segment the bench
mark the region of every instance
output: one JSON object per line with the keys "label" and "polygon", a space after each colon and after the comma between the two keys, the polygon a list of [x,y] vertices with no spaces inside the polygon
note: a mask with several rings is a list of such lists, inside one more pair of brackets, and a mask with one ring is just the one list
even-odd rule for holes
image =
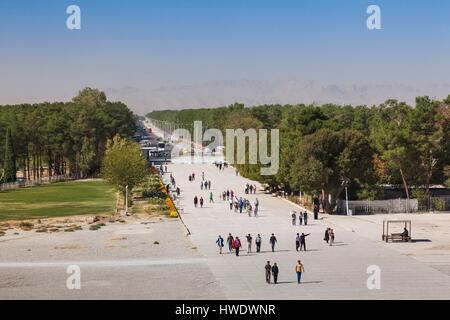
{"label": "bench", "polygon": [[394,241],[411,242],[411,237],[409,236],[405,236],[400,233],[393,233],[389,235],[388,234],[385,238],[385,241],[388,242],[390,238],[393,242]]}

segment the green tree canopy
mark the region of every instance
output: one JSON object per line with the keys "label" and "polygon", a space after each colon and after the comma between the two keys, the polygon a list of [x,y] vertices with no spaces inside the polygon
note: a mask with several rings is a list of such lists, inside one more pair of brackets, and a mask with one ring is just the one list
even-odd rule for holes
{"label": "green tree canopy", "polygon": [[16,164],[15,155],[12,136],[10,127],[8,128],[6,132],[5,148],[4,153],[3,176],[2,181],[6,183],[13,182],[15,182],[17,178],[16,177]]}
{"label": "green tree canopy", "polygon": [[329,129],[321,129],[315,133],[304,137],[298,143],[296,149],[301,151],[294,160],[290,174],[290,185],[295,188],[314,194],[319,194],[323,192],[326,211],[330,213],[334,212],[337,200],[346,185],[353,183],[364,184],[369,178],[372,173],[372,167],[373,152],[366,137],[359,132],[351,129],[345,129],[338,131],[333,131]]}
{"label": "green tree canopy", "polygon": [[148,166],[146,160],[142,157],[139,144],[116,135],[113,139],[108,140],[106,150],[101,169],[102,177],[108,181],[117,188],[117,190],[124,193],[127,185],[130,191],[137,185],[143,182],[149,174]]}

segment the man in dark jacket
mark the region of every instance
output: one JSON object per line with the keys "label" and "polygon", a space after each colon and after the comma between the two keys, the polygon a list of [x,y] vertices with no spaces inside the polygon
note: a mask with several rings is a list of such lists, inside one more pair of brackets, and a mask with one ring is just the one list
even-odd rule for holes
{"label": "man in dark jacket", "polygon": [[229,235],[227,238],[227,243],[229,248],[229,252],[232,253],[233,246],[234,240],[233,236],[232,236],[230,232]]}
{"label": "man in dark jacket", "polygon": [[277,240],[273,233],[272,234],[269,241],[272,249],[272,252],[274,252],[276,241],[277,243]]}
{"label": "man in dark jacket", "polygon": [[239,238],[240,237],[236,237],[234,241],[233,246],[235,250],[236,254],[236,256],[239,256],[239,251],[242,246],[241,242]]}
{"label": "man in dark jacket", "polygon": [[265,265],[265,269],[266,283],[270,284],[270,279],[271,275],[272,267],[270,264],[270,261],[267,261],[267,264]]}
{"label": "man in dark jacket", "polygon": [[272,268],[272,272],[274,280],[274,283],[277,284],[277,282],[279,271],[277,264],[278,263],[274,263],[273,267]]}
{"label": "man in dark jacket", "polygon": [[299,251],[301,238],[298,232],[295,239],[296,249],[296,251]]}
{"label": "man in dark jacket", "polygon": [[302,235],[300,237],[300,250],[301,252],[303,247],[304,251],[306,251],[306,236],[307,236],[311,234],[307,234],[305,235],[303,232]]}
{"label": "man in dark jacket", "polygon": [[325,232],[324,238],[324,242],[325,240],[328,244],[329,243],[330,237],[330,236],[329,232],[330,228],[327,228]]}
{"label": "man in dark jacket", "polygon": [[224,246],[224,239],[219,235],[217,240],[216,241],[217,246],[218,244],[219,249],[219,253],[222,254],[222,249]]}

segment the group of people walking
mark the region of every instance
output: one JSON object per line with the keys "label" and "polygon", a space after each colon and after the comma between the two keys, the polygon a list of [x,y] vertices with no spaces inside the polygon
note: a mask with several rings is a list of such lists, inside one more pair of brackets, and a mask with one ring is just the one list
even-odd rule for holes
{"label": "group of people walking", "polygon": [[[278,280],[279,270],[279,268],[276,262],[272,265],[270,263],[268,260],[265,266],[265,273],[266,283],[269,284],[271,283],[271,274],[273,277],[274,284],[277,284]],[[300,284],[301,282],[301,278],[302,274],[305,270],[305,269],[301,261],[302,260],[298,260],[296,265],[295,267],[295,271],[297,278],[297,283]]]}
{"label": "group of people walking", "polygon": [[[230,232],[226,240],[226,243],[228,247],[229,253],[235,252],[236,256],[238,256],[242,246],[241,240],[236,236],[235,238]],[[295,239],[295,243],[296,251],[307,251],[306,246],[306,237],[311,234],[297,233]],[[258,233],[254,240],[254,242],[256,249],[256,253],[261,253],[262,237]],[[272,233],[269,239],[270,248],[272,252],[275,252],[275,248],[278,241],[274,233]],[[250,234],[246,235],[247,249],[247,253],[252,253],[253,238]],[[219,253],[222,254],[224,245],[225,247],[225,241],[220,234],[216,242],[219,248]],[[332,241],[330,237],[325,239]],[[333,237],[334,240],[334,234]]]}
{"label": "group of people walking", "polygon": [[210,190],[211,188],[211,182],[209,179],[208,181],[206,180],[202,181],[201,180],[200,186],[201,190]]}
{"label": "group of people walking", "polygon": [[[224,247],[227,247],[229,253],[239,256],[246,244],[247,254],[255,253],[261,253],[263,241],[261,234],[254,236],[248,234],[242,239],[229,233],[225,240],[220,234],[216,241],[219,250],[219,254],[223,254]],[[223,191],[219,194],[219,198],[229,204],[229,209],[240,213],[247,212],[249,216],[258,216],[259,201],[257,197],[253,203],[244,197],[238,197],[233,190],[228,189]],[[266,282],[270,284],[272,280],[275,285],[278,281],[280,270],[276,261],[272,264],[268,260],[265,269]],[[308,225],[308,214],[306,211],[302,212],[291,211],[292,225],[297,225],[297,218],[299,225]],[[311,233],[296,233],[295,240],[295,245],[296,251],[307,251],[306,239]],[[302,274],[305,270],[303,265],[299,259],[295,267],[295,271],[297,279],[297,283],[301,283]],[[272,252],[275,252],[278,240],[273,232],[268,239],[268,243]],[[334,233],[331,228],[327,228],[324,240],[331,245],[334,241]],[[202,172],[201,190],[211,190],[211,181],[205,180],[205,174]],[[245,194],[256,194],[256,185],[246,183],[245,188]],[[204,203],[203,197],[194,196],[194,207],[203,207]],[[219,170],[225,169],[224,163],[214,163]],[[195,172],[188,177],[190,181],[195,181]],[[212,191],[209,194],[209,202],[214,203]]]}
{"label": "group of people walking", "polygon": [[234,210],[236,212],[242,213],[243,211],[247,212],[248,216],[252,216],[257,217],[260,203],[257,197],[252,205],[249,199],[244,198],[235,196],[234,190],[226,190],[221,193],[220,196],[221,199],[228,202],[230,211]]}
{"label": "group of people walking", "polygon": [[296,251],[302,251],[302,248],[305,252],[306,250],[306,237],[310,235],[311,234],[306,234],[302,233],[301,235],[298,233],[297,232],[295,241],[296,245]]}
{"label": "group of people walking", "polygon": [[[298,217],[299,225],[303,225],[304,223],[305,227],[308,223],[308,215],[307,211],[303,211],[305,212],[300,212],[298,213]],[[292,225],[295,226],[297,222],[297,213],[296,211],[292,211],[291,213]]]}
{"label": "group of people walking", "polygon": [[[219,253],[222,254],[226,242],[230,254],[234,252],[238,257],[243,245],[239,236],[234,237],[230,232],[225,242],[220,234],[216,242],[219,248]],[[279,269],[277,263],[270,265],[270,261],[267,261],[265,268],[266,282],[270,284],[272,276],[275,284],[277,283],[278,279]],[[296,251],[307,251],[306,246],[306,237],[311,234],[297,233],[295,239],[295,243]],[[300,285],[302,274],[306,270],[300,260],[298,260],[295,269],[298,284]],[[325,232],[325,236],[324,240],[331,245],[334,243],[334,230],[328,227]],[[255,245],[257,254],[261,252],[262,238],[258,233],[254,240]],[[247,234],[246,238],[247,246],[247,253],[252,253],[253,238],[251,234]],[[269,242],[272,252],[275,252],[275,247],[278,240],[273,232],[269,238]]]}
{"label": "group of people walking", "polygon": [[335,239],[334,230],[330,228],[327,228],[325,232],[324,242],[325,240],[331,247],[334,242]]}
{"label": "group of people walking", "polygon": [[228,163],[226,162],[214,162],[214,164],[219,170],[223,170],[228,167]]}
{"label": "group of people walking", "polygon": [[[202,207],[203,209],[204,201],[203,197],[200,196],[200,199],[198,196],[194,196],[194,200],[193,198],[194,203],[194,207],[197,208],[199,204],[201,209]],[[214,199],[213,194],[211,191],[209,194],[209,203],[214,203]]]}
{"label": "group of people walking", "polygon": [[256,185],[251,185],[253,184],[246,183],[245,188],[245,194],[256,194]]}
{"label": "group of people walking", "polygon": [[[210,190],[211,188],[211,181],[209,180],[205,180],[205,174],[206,173],[202,172],[202,181],[200,182],[200,186],[201,190]],[[204,202],[204,201],[203,197],[199,197],[196,195],[193,200],[194,202],[194,207],[197,208],[200,204],[200,208],[203,208]],[[214,203],[214,197],[212,192],[210,192],[209,195],[209,203]],[[193,172],[189,177],[189,181],[195,181],[195,172]]]}
{"label": "group of people walking", "polygon": [[253,206],[249,200],[241,197],[240,198],[236,197],[228,199],[230,211],[234,209],[235,212],[243,213],[241,212],[246,211],[249,217],[251,217],[253,213],[254,218],[258,216],[259,206],[259,200],[260,199],[256,198],[254,203]]}
{"label": "group of people walking", "polygon": [[[230,232],[226,240],[226,243],[228,247],[229,253],[235,252],[236,256],[239,256],[240,251],[242,247],[242,242],[238,236],[234,237]],[[257,234],[254,241],[256,249],[256,253],[261,253],[262,238],[260,234]],[[247,253],[251,253],[253,252],[252,248],[253,244],[253,238],[250,233],[246,236],[247,248]],[[223,248],[225,245],[225,241],[221,235],[219,235],[216,241],[217,246],[218,245],[219,249],[219,253],[222,254],[223,252]],[[274,234],[272,233],[269,239],[269,243],[271,247],[272,252],[275,252],[275,248],[277,240]]]}

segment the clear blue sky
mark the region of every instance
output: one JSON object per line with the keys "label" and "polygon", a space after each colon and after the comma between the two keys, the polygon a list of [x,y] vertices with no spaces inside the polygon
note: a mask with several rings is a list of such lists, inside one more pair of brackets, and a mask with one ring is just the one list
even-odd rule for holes
{"label": "clear blue sky", "polygon": [[[156,88],[166,86],[178,86],[227,79],[247,79],[266,80],[298,78],[326,83],[398,83],[419,85],[433,83],[450,83],[450,1],[446,0],[229,0],[109,0],[0,0],[0,104],[36,100],[48,97],[63,98],[86,85],[108,88]],[[71,4],[80,5],[82,14],[82,31],[70,31],[66,29],[66,7]],[[380,5],[382,12],[382,31],[369,31],[366,27],[366,7],[371,4]]]}

